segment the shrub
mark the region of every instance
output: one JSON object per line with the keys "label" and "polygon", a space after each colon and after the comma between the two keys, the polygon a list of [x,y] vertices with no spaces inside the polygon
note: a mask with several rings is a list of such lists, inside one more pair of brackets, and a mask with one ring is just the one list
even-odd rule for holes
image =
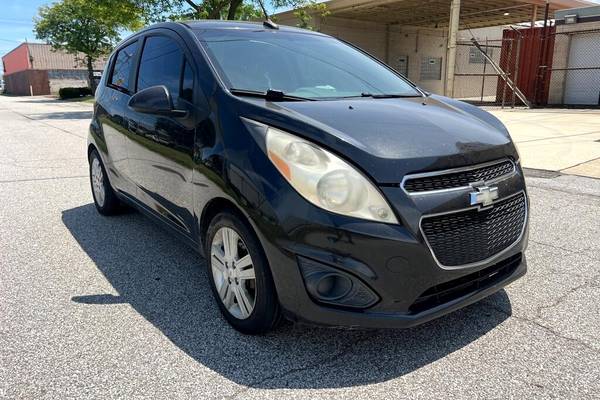
{"label": "shrub", "polygon": [[67,87],[59,89],[59,99],[68,99],[81,97],[85,96],[89,96],[93,95],[92,90],[88,87]]}

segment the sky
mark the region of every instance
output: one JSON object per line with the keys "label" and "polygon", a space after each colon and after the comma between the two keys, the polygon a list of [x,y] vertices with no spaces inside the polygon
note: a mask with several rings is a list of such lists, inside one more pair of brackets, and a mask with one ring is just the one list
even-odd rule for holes
{"label": "sky", "polygon": [[[2,12],[0,14],[0,57],[16,47],[26,39],[30,41],[36,41],[33,31],[33,19],[41,5],[49,4],[54,1],[49,0],[0,0]],[[600,0],[588,0],[594,2],[600,4]]]}

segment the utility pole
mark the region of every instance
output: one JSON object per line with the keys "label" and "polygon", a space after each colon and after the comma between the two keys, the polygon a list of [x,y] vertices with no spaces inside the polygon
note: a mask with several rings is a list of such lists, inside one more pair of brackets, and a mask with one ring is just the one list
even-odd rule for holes
{"label": "utility pole", "polygon": [[450,14],[448,37],[448,43],[446,69],[446,86],[444,92],[445,96],[451,97],[453,96],[455,75],[457,44],[457,37],[459,28],[461,0],[452,0]]}

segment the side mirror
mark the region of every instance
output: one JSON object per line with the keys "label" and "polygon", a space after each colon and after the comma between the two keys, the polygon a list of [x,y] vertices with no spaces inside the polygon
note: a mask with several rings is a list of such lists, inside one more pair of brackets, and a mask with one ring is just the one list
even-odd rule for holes
{"label": "side mirror", "polygon": [[187,115],[187,111],[181,110],[177,110],[174,108],[172,98],[166,86],[162,85],[154,86],[142,90],[133,95],[128,102],[128,106],[135,111],[141,113],[181,117]]}

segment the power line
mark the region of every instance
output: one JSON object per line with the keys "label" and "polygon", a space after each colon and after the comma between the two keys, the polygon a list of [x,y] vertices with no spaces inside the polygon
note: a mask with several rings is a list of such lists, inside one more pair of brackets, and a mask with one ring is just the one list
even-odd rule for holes
{"label": "power line", "polygon": [[34,24],[33,21],[21,20],[10,19],[0,18],[0,22],[5,23],[10,23],[24,25],[32,25]]}

